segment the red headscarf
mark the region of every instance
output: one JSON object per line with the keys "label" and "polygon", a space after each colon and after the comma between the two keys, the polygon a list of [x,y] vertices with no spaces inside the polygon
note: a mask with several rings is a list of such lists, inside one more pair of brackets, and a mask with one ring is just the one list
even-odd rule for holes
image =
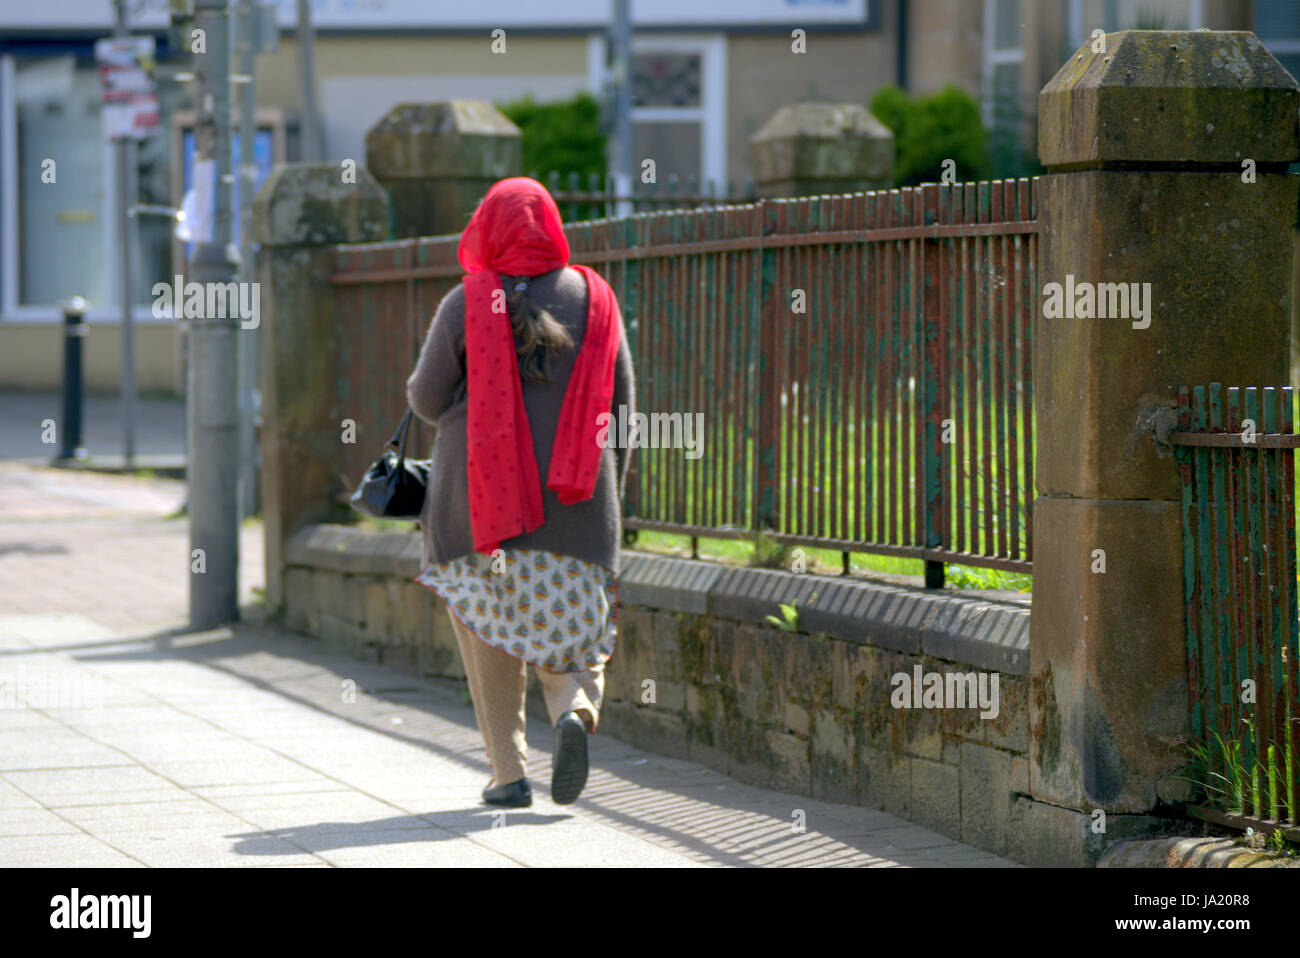
{"label": "red headscarf", "polygon": [[[490,554],[502,540],[534,530],[544,523],[539,473],[523,397],[515,344],[499,273],[532,277],[567,265],[570,251],[555,202],[545,187],[531,178],[515,177],[498,181],[487,193],[461,236],[457,258],[468,274],[463,281],[466,297],[465,333],[468,395],[467,452],[469,503],[475,550]],[[603,278],[586,266],[575,266],[588,281],[589,303],[586,331],[562,405],[552,452],[547,485],[565,505],[591,498],[601,464],[597,416],[611,411],[615,362],[620,342],[621,320],[615,295]]]}

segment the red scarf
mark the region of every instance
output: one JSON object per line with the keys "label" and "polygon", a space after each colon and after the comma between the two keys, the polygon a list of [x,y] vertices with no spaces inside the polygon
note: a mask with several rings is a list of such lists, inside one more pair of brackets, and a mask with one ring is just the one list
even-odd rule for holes
{"label": "red scarf", "polygon": [[[463,281],[466,297],[465,334],[467,374],[467,460],[469,505],[475,550],[490,554],[501,541],[539,528],[545,520],[538,468],[523,396],[515,343],[499,274],[535,276],[567,265],[570,251],[556,204],[547,190],[534,179],[519,177],[500,180],[487,193],[461,236],[457,258],[468,274]],[[586,329],[562,406],[553,445],[547,485],[566,506],[591,498],[601,464],[597,416],[611,411],[615,362],[620,343],[621,325],[617,301],[607,282],[587,266],[575,266],[588,281],[589,305]]]}

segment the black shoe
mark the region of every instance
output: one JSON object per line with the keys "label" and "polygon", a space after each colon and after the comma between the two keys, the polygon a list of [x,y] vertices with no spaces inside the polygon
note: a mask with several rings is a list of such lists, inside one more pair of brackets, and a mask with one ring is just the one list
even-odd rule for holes
{"label": "black shoe", "polygon": [[482,794],[483,800],[486,804],[505,807],[530,807],[532,803],[531,788],[527,777],[514,782],[484,789]]}
{"label": "black shoe", "polygon": [[551,796],[554,803],[562,805],[575,802],[585,786],[588,774],[587,733],[585,722],[573,711],[567,711],[560,718],[555,727],[555,742],[551,789]]}

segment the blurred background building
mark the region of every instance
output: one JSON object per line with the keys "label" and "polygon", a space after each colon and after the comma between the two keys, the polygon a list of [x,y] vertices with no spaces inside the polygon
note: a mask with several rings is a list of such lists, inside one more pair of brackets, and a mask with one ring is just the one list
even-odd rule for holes
{"label": "blurred background building", "polygon": [[[751,175],[749,139],[778,108],[805,98],[864,103],[890,84],[919,97],[952,84],[974,98],[993,145],[991,177],[1035,173],[1033,118],[1038,90],[1095,29],[1253,29],[1291,73],[1300,75],[1300,3],[1292,0],[650,0],[631,3],[635,53],[632,71],[634,154],[659,157],[659,175],[738,183]],[[110,328],[119,324],[114,155],[102,132],[94,43],[114,27],[111,0],[41,0],[0,7],[0,389],[55,389],[61,377],[61,300],[79,294],[91,303],[86,373],[89,389],[115,390],[120,383],[121,340]],[[313,7],[321,160],[365,162],[364,134],[395,104],[465,98],[508,104],[528,96],[539,102],[606,95],[610,0],[491,0],[316,0]],[[130,30],[157,36],[162,133],[137,148],[132,190],[140,203],[180,207],[192,158],[190,85],[175,78],[191,68],[191,57],[168,45],[166,0],[128,0]],[[166,218],[142,217],[135,280],[137,377],[143,394],[183,391],[182,338],[174,321],[151,315],[149,288],[182,270],[181,252]],[[300,97],[295,0],[278,0],[279,49],[256,58],[257,165],[263,177],[274,162],[297,159]],[[806,30],[806,53],[791,55],[792,30]],[[42,183],[43,162],[57,156],[57,183]],[[505,30],[505,52],[491,52],[491,33]]]}

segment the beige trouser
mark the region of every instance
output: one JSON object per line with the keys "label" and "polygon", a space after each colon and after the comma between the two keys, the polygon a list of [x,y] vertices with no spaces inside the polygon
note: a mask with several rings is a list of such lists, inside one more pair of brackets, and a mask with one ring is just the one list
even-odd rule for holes
{"label": "beige trouser", "polygon": [[[526,776],[525,697],[527,663],[484,642],[449,611],[464,663],[477,723],[484,738],[490,763],[493,769],[493,785],[512,783]],[[574,710],[587,721],[589,730],[594,730],[598,722],[604,682],[603,665],[589,670],[565,673],[554,673],[535,667],[553,725],[567,711]]]}

